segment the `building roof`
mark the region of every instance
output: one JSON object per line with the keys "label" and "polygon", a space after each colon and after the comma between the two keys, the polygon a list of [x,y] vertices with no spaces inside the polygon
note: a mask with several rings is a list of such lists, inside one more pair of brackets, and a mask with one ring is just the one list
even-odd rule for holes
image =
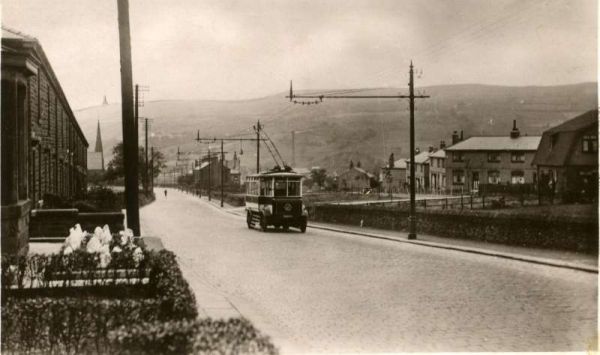
{"label": "building roof", "polygon": [[555,127],[549,129],[544,132],[539,147],[533,160],[532,164],[540,166],[598,166],[598,155],[594,153],[584,153],[580,147],[581,138],[584,133],[590,130],[594,132],[598,132],[598,110],[592,110],[569,120]]}
{"label": "building roof", "polygon": [[508,150],[512,151],[517,150],[536,151],[541,140],[541,136],[521,136],[517,138],[512,138],[509,136],[482,136],[478,137],[471,137],[445,149],[448,151],[495,151],[493,150],[504,151]]}
{"label": "building roof", "polygon": [[570,131],[575,131],[587,128],[594,124],[598,122],[598,110],[591,110],[581,115],[566,121],[559,125],[551,128],[545,131],[544,134],[549,133],[565,132]]}
{"label": "building roof", "polygon": [[443,149],[439,149],[434,152],[429,154],[430,157],[439,158],[445,158],[446,156],[445,150]]}
{"label": "building roof", "polygon": [[4,67],[5,59],[5,55],[10,56],[32,58],[37,63],[34,65],[41,65],[47,75],[49,81],[53,87],[57,95],[63,103],[68,114],[75,123],[75,128],[87,149],[89,144],[72,110],[61,86],[39,41],[35,38],[18,31],[6,27],[2,24],[2,36],[1,40],[2,44],[2,64]]}
{"label": "building roof", "polygon": [[[415,163],[418,164],[422,164],[426,163],[429,159],[429,156],[430,154],[427,150],[416,155],[415,156]],[[410,158],[405,160],[408,164],[410,162]]]}

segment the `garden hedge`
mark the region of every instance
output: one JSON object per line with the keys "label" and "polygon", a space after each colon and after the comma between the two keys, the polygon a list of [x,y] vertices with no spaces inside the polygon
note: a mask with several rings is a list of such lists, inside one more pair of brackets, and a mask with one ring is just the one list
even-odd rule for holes
{"label": "garden hedge", "polygon": [[[124,285],[109,282],[101,284],[91,282],[85,288],[73,286],[74,276],[84,276],[97,264],[91,256],[76,255],[60,256],[56,255],[44,256],[37,255],[24,258],[3,258],[2,273],[2,320],[1,347],[2,353],[49,353],[56,354],[109,353],[120,352],[111,348],[107,336],[110,329],[149,322],[162,322],[174,320],[192,320],[198,316],[194,295],[183,277],[172,252],[163,250],[156,252],[147,252],[144,264],[139,268],[148,270],[148,284],[139,284],[139,277],[130,277],[131,282]],[[49,281],[56,278],[58,274],[68,279],[51,287],[31,287],[23,282],[25,275],[37,275],[40,279],[40,285],[50,285]],[[114,270],[125,266],[126,260],[116,262]],[[69,263],[70,273],[64,274],[64,259]],[[125,286],[139,291],[122,293]],[[4,283],[5,280],[13,280],[16,284]],[[47,269],[38,266],[43,264]],[[30,271],[35,266],[35,272]]]}

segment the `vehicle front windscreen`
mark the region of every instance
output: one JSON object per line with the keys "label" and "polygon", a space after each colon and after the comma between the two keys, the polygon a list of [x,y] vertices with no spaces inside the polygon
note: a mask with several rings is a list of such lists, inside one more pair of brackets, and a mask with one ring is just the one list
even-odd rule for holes
{"label": "vehicle front windscreen", "polygon": [[287,196],[287,187],[286,180],[284,179],[276,179],[274,185],[274,196],[277,197],[283,197]]}
{"label": "vehicle front windscreen", "polygon": [[274,185],[274,197],[301,197],[301,186],[300,180],[296,179],[276,179]]}
{"label": "vehicle front windscreen", "polygon": [[301,184],[299,180],[288,180],[288,184],[287,182],[288,188],[288,196],[299,197],[300,195],[300,186]]}

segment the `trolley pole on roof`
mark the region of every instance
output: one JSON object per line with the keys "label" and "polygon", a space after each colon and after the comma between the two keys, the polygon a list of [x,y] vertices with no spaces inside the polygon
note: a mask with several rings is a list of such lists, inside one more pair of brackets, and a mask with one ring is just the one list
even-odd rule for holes
{"label": "trolley pole on roof", "polygon": [[256,172],[257,174],[260,173],[260,132],[261,128],[260,121],[257,121],[256,130],[257,139],[256,137],[257,147],[257,153]]}
{"label": "trolley pole on roof", "polygon": [[[409,95],[373,95],[369,96],[361,95],[337,95],[333,94],[311,95],[297,95],[293,93],[292,83],[290,81],[290,92],[288,98],[295,104],[309,105],[321,103],[324,98],[339,99],[409,99],[410,111],[410,203],[409,230],[408,239],[416,239],[416,214],[415,191],[415,186],[414,161],[415,157],[414,136],[414,106],[415,99],[431,97],[427,95],[414,95],[414,71],[412,61],[409,68]],[[306,102],[296,101],[297,98],[319,99],[318,100]]]}

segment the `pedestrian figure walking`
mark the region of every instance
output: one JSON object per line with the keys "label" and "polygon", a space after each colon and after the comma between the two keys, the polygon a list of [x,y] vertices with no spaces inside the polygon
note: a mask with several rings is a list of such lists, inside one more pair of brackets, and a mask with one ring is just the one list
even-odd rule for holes
{"label": "pedestrian figure walking", "polygon": [[167,190],[166,189],[164,190],[165,200],[167,197]]}

